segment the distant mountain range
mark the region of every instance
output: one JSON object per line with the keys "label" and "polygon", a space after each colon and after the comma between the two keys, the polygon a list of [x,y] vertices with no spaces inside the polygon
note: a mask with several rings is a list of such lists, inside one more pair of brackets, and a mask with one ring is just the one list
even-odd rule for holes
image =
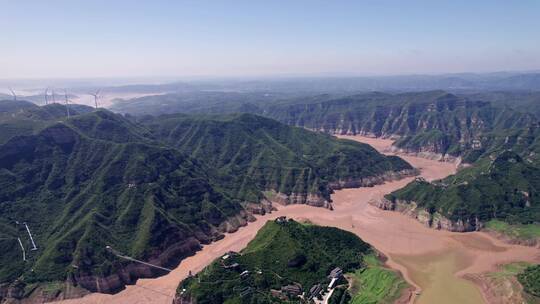
{"label": "distant mountain range", "polygon": [[443,90],[454,92],[463,91],[540,91],[540,72],[535,70],[530,72],[465,73],[429,75],[364,76],[331,76],[294,77],[238,79],[218,79],[196,80],[158,84],[135,84],[103,87],[104,92],[117,93],[125,92],[140,93],[174,93],[190,91],[257,92],[306,93],[332,93],[378,91],[410,91]]}

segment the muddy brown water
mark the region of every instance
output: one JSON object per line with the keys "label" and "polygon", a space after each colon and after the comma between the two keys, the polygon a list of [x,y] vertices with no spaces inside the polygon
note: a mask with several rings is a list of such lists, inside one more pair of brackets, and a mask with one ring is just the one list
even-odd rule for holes
{"label": "muddy brown water", "polygon": [[[479,288],[471,282],[461,278],[465,274],[483,272],[493,270],[498,264],[516,261],[540,262],[540,251],[534,248],[516,245],[508,245],[481,232],[459,233],[433,230],[406,216],[395,212],[381,210],[367,203],[372,199],[376,199],[409,183],[412,177],[367,188],[347,189],[337,191],[332,196],[334,211],[302,205],[278,206],[278,211],[260,217],[254,222],[234,233],[226,235],[224,239],[206,246],[194,255],[183,260],[181,264],[169,274],[155,279],[139,279],[137,283],[114,295],[94,293],[79,299],[61,301],[61,303],[124,303],[128,304],[159,303],[170,304],[180,281],[187,277],[190,271],[196,274],[213,260],[230,250],[239,251],[253,238],[266,221],[283,215],[300,220],[308,219],[317,224],[337,227],[353,232],[382,252],[388,257],[387,266],[400,271],[408,282],[417,289],[419,295],[410,300],[416,303],[453,303],[468,304],[485,302]],[[421,175],[428,180],[442,178],[455,172],[455,165],[416,157],[401,156],[421,171]],[[380,151],[385,151],[392,144],[391,140],[369,138],[355,136],[346,138],[368,143]]]}

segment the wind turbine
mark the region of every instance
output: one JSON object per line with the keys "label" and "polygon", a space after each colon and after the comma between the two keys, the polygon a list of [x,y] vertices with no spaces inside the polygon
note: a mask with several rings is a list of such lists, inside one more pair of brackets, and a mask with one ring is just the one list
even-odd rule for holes
{"label": "wind turbine", "polygon": [[48,94],[49,88],[46,88],[44,95],[45,97],[45,105],[48,105]]}
{"label": "wind turbine", "polygon": [[13,89],[10,87],[9,86],[9,91],[10,89],[12,96],[13,94],[14,101],[18,100],[17,99],[17,96]]}
{"label": "wind turbine", "polygon": [[91,94],[93,93],[88,94],[94,97],[95,104],[95,108],[98,109],[98,100],[101,96],[99,95],[101,90],[102,89],[98,89],[95,93]]}
{"label": "wind turbine", "polygon": [[65,102],[66,107],[67,111],[67,115],[68,121],[70,117],[69,102],[68,95],[66,90],[64,90]]}

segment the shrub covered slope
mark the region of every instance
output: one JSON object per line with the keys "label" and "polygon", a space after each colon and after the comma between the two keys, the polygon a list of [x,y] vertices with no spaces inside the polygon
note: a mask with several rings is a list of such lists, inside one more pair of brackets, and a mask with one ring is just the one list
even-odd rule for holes
{"label": "shrub covered slope", "polygon": [[[253,218],[251,212],[263,212],[269,208],[268,203],[262,204],[268,196],[279,194],[290,202],[306,204],[308,196],[327,201],[333,185],[343,179],[377,179],[387,173],[411,169],[410,165],[398,158],[382,156],[367,145],[337,139],[284,125],[275,121],[251,115],[220,117],[160,117],[137,121],[103,110],[86,113],[76,111],[68,121],[61,110],[53,117],[49,108],[64,106],[56,105],[37,107],[20,101],[16,104],[4,104],[3,121],[29,123],[31,127],[16,130],[0,144],[0,289],[0,298],[9,294],[18,297],[28,296],[36,284],[66,281],[92,291],[114,292],[138,278],[159,275],[159,270],[123,261],[105,249],[110,246],[124,254],[161,265],[171,267],[206,243],[221,237],[224,231],[233,231]],[[38,248],[34,252],[23,222],[29,226]],[[27,261],[23,261],[17,238],[21,239],[26,252]]]}

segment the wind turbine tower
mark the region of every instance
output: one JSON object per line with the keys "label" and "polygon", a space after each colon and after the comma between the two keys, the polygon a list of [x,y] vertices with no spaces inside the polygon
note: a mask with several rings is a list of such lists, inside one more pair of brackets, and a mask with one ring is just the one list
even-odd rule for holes
{"label": "wind turbine tower", "polygon": [[46,88],[44,95],[45,99],[45,105],[48,105],[48,92],[49,88]]}
{"label": "wind turbine tower", "polygon": [[69,102],[67,91],[65,90],[64,89],[65,103],[67,111],[67,117],[69,121],[70,117]]}
{"label": "wind turbine tower", "polygon": [[15,101],[17,100],[17,96],[13,89],[10,87],[9,86],[9,90],[10,90],[13,97],[14,102]]}
{"label": "wind turbine tower", "polygon": [[95,108],[98,109],[98,100],[101,96],[99,95],[101,90],[102,89],[98,89],[95,93],[91,94],[93,93],[89,94],[94,97],[95,104]]}

